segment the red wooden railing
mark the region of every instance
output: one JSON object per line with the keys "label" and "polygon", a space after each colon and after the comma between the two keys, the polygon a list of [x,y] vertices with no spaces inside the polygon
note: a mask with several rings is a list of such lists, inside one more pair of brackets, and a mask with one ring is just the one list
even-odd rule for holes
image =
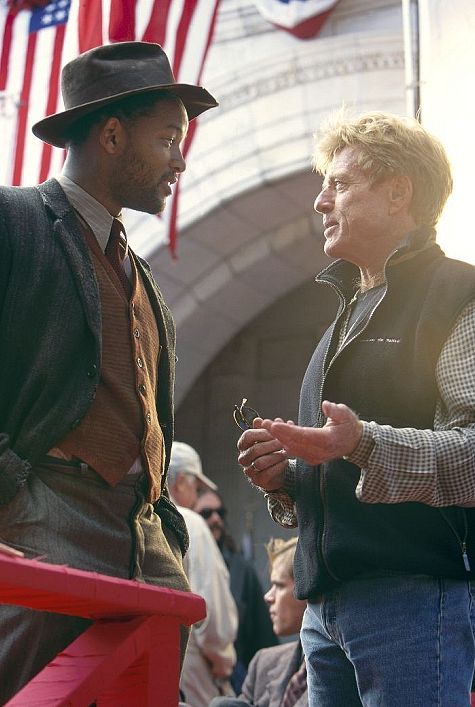
{"label": "red wooden railing", "polygon": [[123,580],[38,561],[0,555],[0,603],[18,605],[91,619],[95,622],[10,700],[7,707],[86,707],[94,702],[99,707],[145,707],[149,706],[176,707],[178,703],[180,624],[190,625],[206,616],[205,601],[197,595],[151,586],[131,580]]}

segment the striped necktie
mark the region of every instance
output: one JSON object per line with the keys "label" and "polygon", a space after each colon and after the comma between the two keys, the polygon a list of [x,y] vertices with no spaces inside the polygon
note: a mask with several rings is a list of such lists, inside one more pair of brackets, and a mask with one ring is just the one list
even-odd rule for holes
{"label": "striped necktie", "polygon": [[105,251],[105,255],[116,273],[121,283],[128,298],[130,298],[132,290],[131,284],[124,267],[124,259],[126,255],[127,244],[123,225],[118,219],[114,218],[113,221],[110,234]]}

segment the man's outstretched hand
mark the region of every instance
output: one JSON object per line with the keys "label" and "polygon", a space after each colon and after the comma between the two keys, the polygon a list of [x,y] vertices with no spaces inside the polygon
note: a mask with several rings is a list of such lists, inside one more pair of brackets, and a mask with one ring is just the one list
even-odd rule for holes
{"label": "man's outstretched hand", "polygon": [[274,420],[257,418],[253,421],[253,428],[244,432],[238,442],[239,457],[238,461],[251,483],[266,491],[276,491],[282,487],[289,458],[301,458],[313,466],[336,458],[350,455],[357,448],[362,432],[362,424],[357,415],[346,405],[323,401],[322,410],[327,420],[323,428],[297,426],[292,421],[284,422],[280,417]]}
{"label": "man's outstretched hand", "polygon": [[322,404],[322,410],[327,420],[322,428],[296,426],[292,421],[285,422],[279,419],[274,420],[266,419],[262,420],[262,427],[267,430],[274,439],[278,440],[289,457],[300,458],[313,466],[327,461],[349,455],[357,448],[362,432],[362,424],[358,417],[350,408],[343,404],[336,404],[325,400]]}

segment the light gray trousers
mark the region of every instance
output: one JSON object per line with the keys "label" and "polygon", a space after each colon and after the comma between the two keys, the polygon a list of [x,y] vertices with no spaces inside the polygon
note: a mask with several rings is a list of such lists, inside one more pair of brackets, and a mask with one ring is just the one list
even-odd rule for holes
{"label": "light gray trousers", "polygon": [[[126,579],[132,578],[152,584],[185,591],[190,589],[183,569],[180,549],[174,534],[162,525],[151,504],[145,501],[143,490],[144,478],[128,477],[112,488],[91,469],[84,471],[62,467],[57,470],[41,467],[34,471],[26,484],[8,505],[0,509],[0,541],[19,549],[29,558],[44,556],[45,561]],[[4,703],[90,624],[87,620],[0,604],[0,705]]]}

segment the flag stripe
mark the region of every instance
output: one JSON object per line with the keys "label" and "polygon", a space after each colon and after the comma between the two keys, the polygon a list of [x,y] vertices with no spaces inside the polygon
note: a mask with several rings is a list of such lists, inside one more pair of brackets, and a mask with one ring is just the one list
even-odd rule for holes
{"label": "flag stripe", "polygon": [[206,38],[198,73],[196,81],[197,81],[198,85],[201,81],[206,59],[208,51],[210,47],[214,33],[217,18],[218,10],[219,0],[215,0],[208,25],[208,31],[203,31]]}
{"label": "flag stripe", "polygon": [[78,21],[79,43],[79,52],[82,53],[90,49],[102,44],[103,33],[102,10],[102,0],[88,0],[88,2],[81,2],[79,6]]}
{"label": "flag stripe", "polygon": [[0,90],[5,90],[7,82],[10,51],[12,43],[13,28],[14,16],[12,12],[8,12],[4,26],[2,42],[2,49],[0,61]]}
{"label": "flag stripe", "polygon": [[[47,104],[45,114],[48,115],[56,112],[58,101],[61,65],[62,54],[66,29],[66,25],[58,25],[55,31],[54,45]],[[52,153],[52,146],[43,142],[40,166],[39,181],[42,182],[46,180],[50,172]]]}
{"label": "flag stripe", "polygon": [[108,36],[110,42],[127,41],[135,40],[135,10],[136,0],[111,0],[110,14]]}
{"label": "flag stripe", "polygon": [[187,40],[185,44],[182,58],[180,66],[180,79],[183,81],[194,82],[198,82],[202,73],[205,60],[211,39],[209,31],[214,29],[217,7],[217,2],[211,3],[207,0],[199,0],[199,6],[194,13],[192,21],[189,26]]}
{"label": "flag stripe", "polygon": [[[168,56],[172,68],[174,64],[176,37],[179,22],[181,17],[183,4],[186,0],[174,0],[170,5],[167,15],[167,19],[165,39],[162,45]],[[195,0],[187,0],[190,2],[195,2]]]}
{"label": "flag stripe", "polygon": [[1,161],[2,183],[12,184],[15,161],[15,153],[20,101],[20,95],[23,83],[23,77],[27,52],[29,13],[11,13],[3,12],[2,17],[2,24],[4,28],[10,25],[7,32],[11,38],[8,50],[3,53],[4,59],[4,78],[3,111],[0,115],[2,142],[5,141],[4,159]]}
{"label": "flag stripe", "polygon": [[[202,49],[196,82],[200,83],[208,50],[211,43],[214,31],[216,20],[219,1],[217,0],[212,8],[211,18],[208,23],[208,33],[204,32],[202,27],[200,27],[200,32],[205,41]],[[169,248],[173,258],[176,258],[177,234],[177,223],[178,207],[180,195],[180,181],[176,185],[173,199],[168,231]],[[195,120],[190,124],[183,148],[183,156],[186,158],[194,137],[199,123]],[[193,42],[190,41],[190,47]],[[209,2],[207,4],[209,9]]]}
{"label": "flag stripe", "polygon": [[17,131],[13,177],[13,185],[20,185],[22,176],[24,151],[29,105],[29,99],[32,82],[34,59],[37,37],[36,33],[30,35],[28,41],[26,60],[26,64],[22,89],[20,97],[20,105],[18,111],[18,116]]}
{"label": "flag stripe", "polygon": [[149,22],[142,36],[143,41],[155,41],[161,45],[165,45],[166,39],[167,20],[172,0],[164,0],[161,3],[155,2],[153,4]]}
{"label": "flag stripe", "polygon": [[179,73],[185,47],[187,37],[188,29],[192,22],[197,3],[195,2],[185,2],[176,33],[175,48],[172,69],[175,76],[179,75]]}

